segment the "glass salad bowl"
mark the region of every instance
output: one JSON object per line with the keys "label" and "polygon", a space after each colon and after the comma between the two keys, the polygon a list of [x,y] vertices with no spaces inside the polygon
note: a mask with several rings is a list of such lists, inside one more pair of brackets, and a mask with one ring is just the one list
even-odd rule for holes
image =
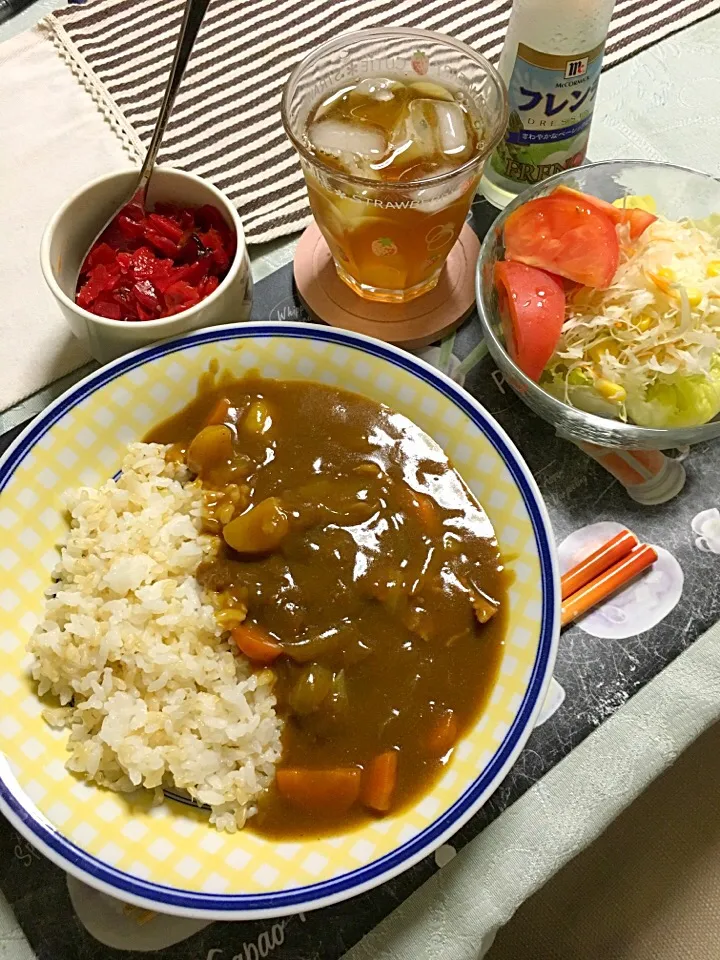
{"label": "glass salad bowl", "polygon": [[493,275],[496,262],[504,259],[503,230],[508,217],[526,201],[547,195],[561,184],[610,202],[629,196],[652,196],[656,205],[656,212],[670,219],[703,219],[713,214],[720,214],[720,182],[698,171],[666,163],[637,160],[614,160],[594,163],[560,173],[525,191],[504,209],[489,229],[481,248],[476,275],[476,294],[479,319],[489,351],[508,384],[532,410],[555,427],[560,435],[572,440],[625,449],[647,449],[666,450],[720,437],[720,414],[703,425],[666,428],[650,428],[584,411],[550,394],[521,371],[506,350]]}

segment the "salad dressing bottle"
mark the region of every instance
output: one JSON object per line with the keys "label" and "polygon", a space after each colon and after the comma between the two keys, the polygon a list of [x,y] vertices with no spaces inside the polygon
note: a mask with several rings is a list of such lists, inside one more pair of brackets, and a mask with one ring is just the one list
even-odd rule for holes
{"label": "salad dressing bottle", "polygon": [[508,125],[503,139],[486,165],[480,189],[491,203],[502,208],[525,188],[561,171],[581,164],[585,157],[607,32],[615,0],[514,0],[507,34],[498,69],[508,87],[510,112]]}

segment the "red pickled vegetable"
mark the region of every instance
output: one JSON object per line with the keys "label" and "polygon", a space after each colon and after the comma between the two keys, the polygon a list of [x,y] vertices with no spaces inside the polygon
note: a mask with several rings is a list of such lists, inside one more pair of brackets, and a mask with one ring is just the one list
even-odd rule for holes
{"label": "red pickled vegetable", "polygon": [[199,234],[200,239],[206,248],[212,251],[213,257],[218,267],[222,270],[227,270],[229,263],[229,257],[227,252],[224,248],[221,234],[216,228],[212,227],[206,232]]}
{"label": "red pickled vegetable", "polygon": [[207,277],[200,286],[201,297],[204,298],[210,295],[218,287],[219,283],[217,276],[212,275]]}
{"label": "red pickled vegetable", "polygon": [[121,274],[127,274],[131,268],[132,260],[132,254],[125,252],[118,252],[115,257],[115,261],[119,268]]}
{"label": "red pickled vegetable", "polygon": [[157,266],[158,260],[154,253],[147,246],[141,246],[132,253],[131,260],[131,270],[135,279],[149,279],[152,275]]}
{"label": "red pickled vegetable", "polygon": [[93,268],[99,264],[108,264],[114,261],[115,257],[115,253],[111,247],[106,243],[99,243],[89,253],[83,266],[83,269],[89,272]]}
{"label": "red pickled vegetable", "polygon": [[120,305],[114,302],[105,300],[96,300],[94,306],[94,312],[98,315],[109,319],[113,319],[117,320],[121,319],[121,309]]}
{"label": "red pickled vegetable", "polygon": [[174,281],[183,280],[199,288],[203,281],[207,278],[212,265],[212,256],[204,256],[192,263],[186,264],[178,268],[174,272]]}
{"label": "red pickled vegetable", "polygon": [[159,214],[172,220],[186,230],[192,227],[199,222],[198,218],[201,207],[195,209],[183,208],[171,203],[160,202],[155,205],[155,213]]}
{"label": "red pickled vegetable", "polygon": [[144,219],[145,213],[143,206],[139,203],[131,200],[118,215],[119,216],[125,214],[132,220],[140,222]]}
{"label": "red pickled vegetable", "polygon": [[117,288],[113,293],[113,297],[116,304],[120,306],[122,314],[129,319],[133,320],[154,318],[155,314],[151,312],[150,316],[143,318],[140,314],[141,306],[130,290],[124,288]]}
{"label": "red pickled vegetable", "polygon": [[121,234],[131,240],[140,239],[143,234],[143,227],[141,223],[132,219],[126,215],[119,215],[117,219],[117,227]]}
{"label": "red pickled vegetable", "polygon": [[145,321],[173,315],[194,306],[215,291],[226,275],[236,252],[236,236],[217,208],[208,205],[187,209],[170,203],[157,203],[153,212],[146,212],[139,204],[131,202],[118,213],[89,252],[81,268],[76,295],[76,304],[107,319],[126,321]]}
{"label": "red pickled vegetable", "polygon": [[156,289],[163,295],[166,291],[178,278],[178,268],[171,266],[172,261],[168,260],[158,261],[158,267],[151,275],[152,282]]}
{"label": "red pickled vegetable", "polygon": [[139,305],[147,310],[152,311],[160,308],[157,294],[150,280],[140,280],[134,284],[132,290]]}
{"label": "red pickled vegetable", "polygon": [[206,252],[199,238],[195,234],[191,234],[183,243],[180,249],[179,255],[176,259],[176,263],[185,264],[189,264],[204,256]]}
{"label": "red pickled vegetable", "polygon": [[179,224],[168,217],[155,213],[151,213],[148,218],[148,224],[152,224],[152,227],[159,233],[171,240],[176,244],[183,238],[185,230]]}
{"label": "red pickled vegetable", "polygon": [[144,228],[144,237],[154,248],[172,259],[176,258],[179,254],[180,250],[177,243],[152,228],[150,224]]}
{"label": "red pickled vegetable", "polygon": [[164,295],[166,306],[170,308],[175,308],[180,307],[186,309],[199,301],[200,297],[198,292],[195,287],[182,279],[171,284],[165,291]]}

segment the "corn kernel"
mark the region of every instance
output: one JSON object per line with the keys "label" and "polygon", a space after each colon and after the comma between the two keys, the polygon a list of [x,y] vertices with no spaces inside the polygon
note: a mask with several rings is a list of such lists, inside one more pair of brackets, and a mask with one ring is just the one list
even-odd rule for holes
{"label": "corn kernel", "polygon": [[699,289],[692,287],[688,287],[686,290],[687,295],[690,308],[691,307],[697,307],[701,302],[703,298],[703,294]]}
{"label": "corn kernel", "polygon": [[625,400],[627,396],[626,390],[621,385],[600,377],[595,383],[595,387],[598,393],[605,399],[614,403],[619,403]]}
{"label": "corn kernel", "polygon": [[620,347],[618,343],[611,339],[607,339],[594,346],[589,351],[589,357],[596,363],[600,363],[604,355],[608,354],[614,357],[618,357],[620,353]]}
{"label": "corn kernel", "polygon": [[647,275],[654,284],[663,292],[669,295],[674,295],[674,292],[671,287],[671,282],[668,277],[664,276],[668,271],[664,268],[660,268],[657,273],[647,272]]}
{"label": "corn kernel", "polygon": [[640,209],[652,213],[657,213],[657,207],[654,198],[650,195],[629,195],[625,197],[617,199],[611,204],[615,207],[622,209]]}
{"label": "corn kernel", "polygon": [[643,316],[637,321],[635,325],[637,329],[641,332],[646,332],[655,324],[652,318],[647,316]]}
{"label": "corn kernel", "polygon": [[714,278],[720,276],[720,260],[714,260],[709,263],[706,273],[708,278]]}
{"label": "corn kernel", "polygon": [[664,267],[660,267],[657,271],[657,276],[666,281],[672,283],[676,282],[677,278],[675,271],[670,268]]}

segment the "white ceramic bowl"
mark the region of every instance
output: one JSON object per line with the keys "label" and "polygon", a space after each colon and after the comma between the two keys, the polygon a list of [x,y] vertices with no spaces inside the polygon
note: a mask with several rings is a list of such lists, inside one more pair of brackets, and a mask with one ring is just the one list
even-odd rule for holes
{"label": "white ceramic bowl", "polygon": [[[320,324],[251,322],[207,329],[143,349],[104,366],[48,406],[0,460],[0,522],[3,574],[0,590],[0,688],[0,810],[20,833],[65,870],[110,895],[166,913],[217,919],[257,919],[313,909],[355,896],[407,869],[445,841],[475,814],[503,779],[534,727],[552,672],[559,630],[559,580],[549,520],[531,473],[501,427],[468,393],[428,364],[389,345]],[[68,530],[61,497],[66,488],[102,481],[119,470],[126,445],[193,398],[198,380],[212,362],[237,377],[253,370],[261,375],[339,385],[386,404],[412,419],[442,445],[488,513],[514,581],[509,589],[507,630],[492,696],[453,754],[442,778],[421,799],[383,819],[337,835],[281,844],[246,831],[221,835],[210,827],[206,812],[173,800],[154,808],[148,796],[118,795],[81,783],[65,769],[67,731],[52,730],[44,721],[24,651],[29,633],[43,612],[43,593],[56,559],[55,547]]]}
{"label": "white ceramic bowl", "polygon": [[75,289],[80,266],[99,230],[127,196],[138,171],[130,169],[109,174],[88,183],[65,202],[49,221],[42,238],[40,256],[43,275],[73,333],[80,339],[99,362],[104,363],[137,348],[202,327],[249,319],[252,293],[252,280],[242,224],[232,203],[215,187],[195,175],[165,167],[158,167],[153,174],[148,195],[149,207],[160,201],[195,207],[209,203],[218,209],[237,235],[237,250],[228,274],[212,294],[190,309],[166,318],[140,322],[118,321],[98,316],[75,304]]}

